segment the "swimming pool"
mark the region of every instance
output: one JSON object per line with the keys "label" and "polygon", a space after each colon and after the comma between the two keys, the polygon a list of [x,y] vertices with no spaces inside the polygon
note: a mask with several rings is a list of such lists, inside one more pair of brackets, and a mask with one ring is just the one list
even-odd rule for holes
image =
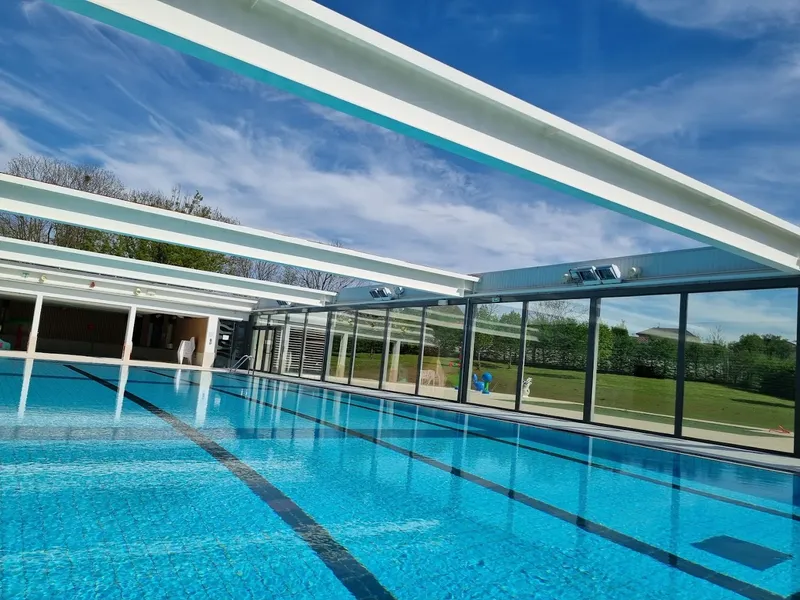
{"label": "swimming pool", "polygon": [[610,598],[655,599],[800,598],[800,485],[793,475],[319,388],[230,374],[2,359],[0,363],[0,598],[160,598],[559,599]]}

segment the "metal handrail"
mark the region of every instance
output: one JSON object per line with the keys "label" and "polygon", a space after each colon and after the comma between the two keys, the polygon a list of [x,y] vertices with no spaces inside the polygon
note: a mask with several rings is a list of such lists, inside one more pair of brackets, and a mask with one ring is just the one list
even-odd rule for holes
{"label": "metal handrail", "polygon": [[241,357],[237,361],[229,370],[231,372],[238,370],[241,365],[246,361],[250,359],[252,357],[249,355],[245,355]]}

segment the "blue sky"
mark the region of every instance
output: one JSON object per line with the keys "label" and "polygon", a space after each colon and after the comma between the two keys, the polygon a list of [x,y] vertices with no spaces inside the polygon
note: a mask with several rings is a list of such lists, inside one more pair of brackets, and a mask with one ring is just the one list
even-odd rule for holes
{"label": "blue sky", "polygon": [[[51,6],[42,0],[0,0],[0,165],[18,153],[36,152],[102,164],[117,172],[131,186],[169,190],[174,184],[201,191],[208,201],[250,225],[311,239],[338,240],[353,248],[446,268],[472,272],[686,247],[694,243],[400,137]],[[795,222],[800,215],[795,199],[800,179],[800,3],[795,0],[401,0],[324,0],[325,5],[511,93]]]}

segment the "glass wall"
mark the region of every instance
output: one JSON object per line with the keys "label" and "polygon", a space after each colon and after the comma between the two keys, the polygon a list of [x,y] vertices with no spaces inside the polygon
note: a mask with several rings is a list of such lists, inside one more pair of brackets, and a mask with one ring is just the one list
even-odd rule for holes
{"label": "glass wall", "polygon": [[327,323],[328,314],[321,312],[308,313],[301,377],[315,379],[321,379],[324,355]]}
{"label": "glass wall", "polygon": [[[260,315],[251,340],[255,370],[300,376],[300,351],[303,346],[302,377],[319,380],[327,351],[326,381],[387,390],[458,402],[462,366],[468,374],[466,402],[507,409],[518,407],[523,412],[583,420],[587,384],[590,299],[528,301],[527,321],[523,323],[524,303],[474,303],[473,339],[467,365],[461,365],[467,303],[426,306],[309,312],[303,347],[304,313]],[[680,294],[601,298],[597,332],[597,370],[594,376],[594,401],[590,417],[596,423],[722,443],[788,453],[794,452],[794,402],[796,375],[797,288],[688,294],[684,372],[678,373],[681,298]],[[684,383],[683,402],[677,397],[681,375]],[[521,353],[523,326],[526,342]]]}
{"label": "glass wall", "polygon": [[690,294],[688,300],[683,432],[684,436],[769,450],[788,452],[793,450],[797,297],[795,289]]}
{"label": "glass wall", "polygon": [[410,394],[415,394],[419,363],[420,341],[420,331],[423,309],[412,306],[412,308],[399,308],[389,310],[389,328],[387,358],[384,369],[384,389]]}
{"label": "glass wall", "polygon": [[475,305],[474,312],[471,375],[469,386],[468,402],[508,409],[515,409],[518,372],[518,367],[520,360],[520,339],[522,331],[522,303],[488,303]]}
{"label": "glass wall", "polygon": [[420,395],[452,401],[456,401],[464,330],[465,305],[447,305],[445,306],[430,306],[425,309],[426,321],[424,345],[422,349],[422,368],[419,385]]}
{"label": "glass wall", "polygon": [[595,400],[592,420],[601,423],[670,434],[674,432],[674,424],[678,351],[680,295],[660,295],[619,298],[606,298],[601,301],[601,318],[599,330]]}
{"label": "glass wall", "polygon": [[589,324],[589,299],[529,302],[526,347],[525,365],[522,386],[521,410],[523,411],[581,420],[583,416]]}
{"label": "glass wall", "polygon": [[358,311],[356,342],[354,357],[355,362],[351,384],[359,386],[377,388],[379,383],[384,346],[384,337],[387,314],[387,310],[370,309]]}
{"label": "glass wall", "polygon": [[355,311],[333,311],[331,315],[331,328],[330,343],[327,349],[328,355],[327,369],[325,381],[348,384],[352,357],[352,352],[354,340]]}

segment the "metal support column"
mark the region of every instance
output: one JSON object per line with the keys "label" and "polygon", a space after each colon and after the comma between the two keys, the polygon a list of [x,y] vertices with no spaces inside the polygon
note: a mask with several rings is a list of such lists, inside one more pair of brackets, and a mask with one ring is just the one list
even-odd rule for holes
{"label": "metal support column", "polygon": [[358,331],[359,313],[357,310],[355,313],[353,328],[353,347],[351,357],[351,363],[348,375],[348,385],[352,385],[352,381],[354,372],[356,353],[358,338]]}
{"label": "metal support column", "polygon": [[425,346],[425,334],[427,318],[427,313],[428,307],[423,307],[422,312],[420,328],[420,337],[418,357],[418,362],[416,372],[415,395],[418,396],[420,391],[421,373],[423,369]]}
{"label": "metal support column", "polygon": [[595,398],[599,340],[599,326],[601,306],[601,302],[600,298],[592,298],[590,301],[589,316],[589,326],[587,346],[587,358],[584,397],[584,405],[583,418],[584,422],[591,422],[593,414]]}
{"label": "metal support column", "polygon": [[285,365],[288,355],[290,336],[290,325],[291,321],[288,313],[284,313],[284,325],[282,333],[277,373],[283,375],[288,373],[283,372],[288,370]]}
{"label": "metal support column", "polygon": [[300,357],[298,373],[298,377],[303,378],[303,371],[305,355],[306,344],[307,336],[307,332],[309,317],[309,313],[305,313],[305,316],[303,330],[301,344],[301,353]]}
{"label": "metal support column", "polygon": [[[794,420],[794,456],[800,456],[800,410],[798,410],[797,404],[800,399],[800,353],[796,352],[795,383],[795,400],[794,405],[795,409]],[[796,321],[797,335],[796,340],[800,340],[800,288],[798,294],[797,314]]]}
{"label": "metal support column", "polygon": [[467,300],[465,307],[465,313],[464,328],[462,342],[461,363],[457,401],[460,403],[467,403],[471,382],[472,358],[472,350],[474,343],[474,304],[471,300]]}
{"label": "metal support column", "polygon": [[267,322],[263,329],[264,337],[263,341],[259,346],[260,333],[257,338],[256,349],[257,355],[254,370],[258,370],[264,372],[271,372],[273,360],[275,340],[277,336],[276,333],[277,329],[272,327],[272,315],[267,317]]}
{"label": "metal support column", "polygon": [[515,397],[515,410],[519,411],[521,408],[523,379],[524,379],[527,342],[528,302],[523,302],[521,321],[520,342],[518,358],[517,381]]}
{"label": "metal support column", "polygon": [[386,366],[388,361],[389,345],[390,320],[389,315],[389,311],[387,308],[385,316],[383,343],[383,347],[381,356],[378,385],[378,389],[382,389],[386,378],[385,376]]}
{"label": "metal support column", "polygon": [[333,317],[333,312],[329,311],[327,314],[326,328],[321,377],[320,376],[321,381],[326,381],[328,370],[330,363],[330,359],[333,349],[333,344],[334,338],[332,333]]}
{"label": "metal support column", "polygon": [[682,436],[685,392],[686,337],[688,306],[688,294],[683,292],[680,296],[679,315],[679,326],[678,349],[676,372],[676,389],[674,413],[674,435],[678,437]]}

